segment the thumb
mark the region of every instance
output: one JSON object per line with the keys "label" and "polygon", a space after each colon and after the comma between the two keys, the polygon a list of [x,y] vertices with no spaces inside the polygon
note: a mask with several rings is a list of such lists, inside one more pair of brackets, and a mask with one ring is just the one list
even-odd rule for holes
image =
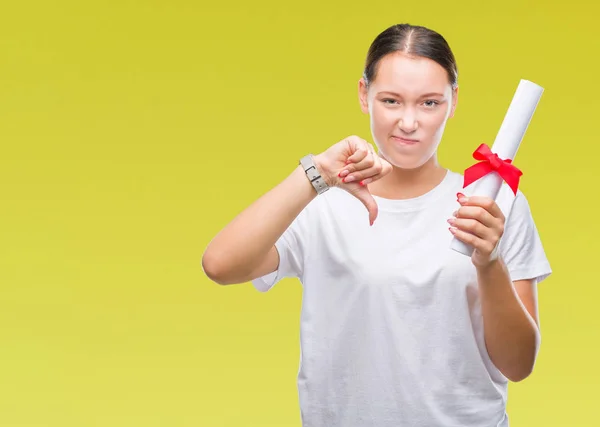
{"label": "thumb", "polygon": [[378,206],[375,200],[366,186],[361,186],[357,184],[353,184],[354,188],[350,191],[366,208],[369,214],[369,220],[370,224],[372,226],[378,215]]}

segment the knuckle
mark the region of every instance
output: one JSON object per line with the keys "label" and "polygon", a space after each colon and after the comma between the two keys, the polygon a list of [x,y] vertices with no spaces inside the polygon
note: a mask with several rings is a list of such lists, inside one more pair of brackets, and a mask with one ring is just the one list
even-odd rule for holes
{"label": "knuckle", "polygon": [[354,177],[354,182],[358,182],[364,179],[365,178],[364,173],[360,172],[356,172],[352,174],[353,179]]}
{"label": "knuckle", "polygon": [[486,228],[486,227],[478,221],[477,220],[473,220],[473,230],[475,233],[480,235],[484,233]]}
{"label": "knuckle", "polygon": [[466,240],[468,244],[469,243],[474,246],[476,246],[477,242],[475,236],[469,233],[465,233],[464,235]]}
{"label": "knuckle", "polygon": [[482,224],[479,221],[477,224],[477,232],[481,235],[485,235],[486,231],[487,231],[487,227]]}
{"label": "knuckle", "polygon": [[495,240],[494,244],[497,245],[500,241],[502,239],[503,233],[501,229],[495,236]]}

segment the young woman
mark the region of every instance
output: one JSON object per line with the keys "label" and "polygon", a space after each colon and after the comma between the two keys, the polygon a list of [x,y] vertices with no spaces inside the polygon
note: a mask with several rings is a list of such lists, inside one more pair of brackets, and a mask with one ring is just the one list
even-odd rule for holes
{"label": "young woman", "polygon": [[[496,200],[466,195],[462,175],[440,166],[436,154],[447,120],[453,116],[458,101],[457,70],[454,57],[444,37],[428,28],[403,24],[387,28],[372,42],[358,89],[360,108],[370,116],[371,133],[378,152],[360,137],[349,136],[318,155],[305,157],[286,179],[246,209],[212,240],[203,257],[203,268],[208,277],[220,284],[252,282],[259,291],[266,291],[284,277],[298,277],[304,287],[301,320],[301,357],[298,385],[303,427],[508,426],[506,410],[508,381],[521,381],[532,372],[540,342],[536,285],[551,272],[525,196],[504,184]],[[471,258],[449,249],[453,236],[475,247]]]}

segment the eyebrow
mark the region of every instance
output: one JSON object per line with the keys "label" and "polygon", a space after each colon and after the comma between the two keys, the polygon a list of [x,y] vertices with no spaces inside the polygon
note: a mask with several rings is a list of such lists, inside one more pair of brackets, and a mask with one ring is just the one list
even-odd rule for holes
{"label": "eyebrow", "polygon": [[[419,97],[429,97],[434,96],[443,97],[444,95],[440,93],[433,92],[425,94],[424,94]],[[394,96],[401,97],[401,95],[397,93],[389,91],[381,91],[383,92],[379,92],[379,94],[389,94]]]}

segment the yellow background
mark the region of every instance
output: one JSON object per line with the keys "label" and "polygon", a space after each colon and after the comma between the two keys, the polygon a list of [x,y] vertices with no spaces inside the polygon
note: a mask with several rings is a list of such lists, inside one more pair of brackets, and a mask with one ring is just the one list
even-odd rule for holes
{"label": "yellow background", "polygon": [[232,217],[290,173],[305,152],[319,152],[351,133],[371,140],[367,117],[360,113],[355,89],[371,39],[388,26],[402,21],[429,26],[445,35],[458,58],[460,95],[456,117],[449,122],[439,153],[442,164],[459,172],[472,163],[471,152],[482,142],[492,143],[520,78],[529,79],[546,88],[516,160],[525,173],[521,186],[529,200],[555,274],[539,288],[543,344],[534,376],[509,388],[509,413],[513,426],[596,426],[600,354],[598,308],[598,156],[598,6],[587,0],[549,3],[541,1],[384,1],[222,2],[110,0],[94,1],[3,1],[0,20],[0,427],[143,426],[300,426],[296,384],[301,289],[297,281],[285,281],[265,295],[248,285],[220,287],[204,277],[199,260],[208,242]]}

